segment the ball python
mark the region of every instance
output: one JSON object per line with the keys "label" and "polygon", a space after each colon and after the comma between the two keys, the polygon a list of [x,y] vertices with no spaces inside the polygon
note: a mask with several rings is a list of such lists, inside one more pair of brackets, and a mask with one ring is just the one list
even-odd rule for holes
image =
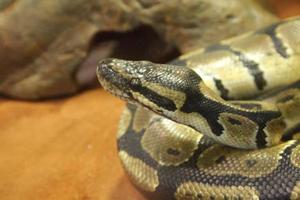
{"label": "ball python", "polygon": [[228,39],[181,56],[168,64],[157,64],[146,61],[130,61],[108,58],[98,62],[97,76],[104,89],[128,102],[120,121],[117,137],[120,158],[125,170],[134,184],[150,199],[182,200],[219,199],[300,199],[300,133],[300,17],[281,21],[259,30]]}

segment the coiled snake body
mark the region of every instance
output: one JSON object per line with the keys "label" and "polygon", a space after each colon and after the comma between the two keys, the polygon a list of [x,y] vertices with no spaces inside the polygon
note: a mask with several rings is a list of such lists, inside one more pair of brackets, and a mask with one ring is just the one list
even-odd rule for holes
{"label": "coiled snake body", "polygon": [[236,37],[182,56],[169,64],[165,65],[142,61],[127,61],[115,59],[107,59],[100,62],[97,71],[98,78],[105,89],[129,102],[122,115],[118,135],[119,156],[126,171],[134,183],[139,188],[151,199],[189,199],[193,200],[202,199],[300,199],[300,147],[298,139],[300,134],[300,18],[294,18],[274,24],[263,29]]}

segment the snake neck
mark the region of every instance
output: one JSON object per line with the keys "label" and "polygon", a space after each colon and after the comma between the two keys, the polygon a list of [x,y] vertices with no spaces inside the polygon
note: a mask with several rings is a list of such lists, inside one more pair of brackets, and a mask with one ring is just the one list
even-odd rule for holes
{"label": "snake neck", "polygon": [[[164,79],[154,79],[149,78],[142,83],[137,85],[133,88],[132,96],[135,102],[161,115],[179,123],[184,124],[209,137],[219,143],[239,148],[253,149],[257,148],[261,148],[279,143],[284,126],[280,111],[273,106],[268,106],[260,102],[248,102],[244,101],[238,102],[229,102],[224,100],[207,87],[199,76],[191,70],[186,68],[178,68],[174,66],[174,70],[164,74]],[[239,138],[244,138],[242,142]]]}
{"label": "snake neck", "polygon": [[[227,102],[215,94],[201,82],[198,83],[198,89],[192,87],[188,90],[184,91],[181,95],[182,102],[174,101],[176,106],[173,106],[173,110],[164,109],[161,114],[179,123],[184,124],[190,127],[220,143],[239,148],[244,148],[248,149],[261,148],[279,143],[282,132],[285,127],[280,113],[277,109],[265,110],[266,106],[261,103],[255,102],[240,102],[236,105],[235,102]],[[236,138],[244,138],[245,142],[233,141]],[[271,140],[267,139],[269,138],[274,138]],[[163,106],[157,106],[161,108]]]}

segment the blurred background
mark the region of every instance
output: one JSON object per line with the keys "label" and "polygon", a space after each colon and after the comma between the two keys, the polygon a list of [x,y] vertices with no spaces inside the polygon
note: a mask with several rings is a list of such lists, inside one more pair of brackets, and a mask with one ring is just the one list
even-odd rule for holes
{"label": "blurred background", "polygon": [[160,63],[165,63],[183,54],[233,36],[262,27],[278,20],[300,14],[300,0],[230,0],[215,2],[207,0],[176,0],[170,1],[148,0],[50,0],[0,0],[0,142],[0,199],[70,199],[89,200],[93,199],[114,200],[143,200],[142,196],[134,188],[126,177],[118,160],[115,135],[120,114],[125,103],[111,96],[104,91],[96,80],[95,69],[98,61],[104,58],[111,57],[136,60],[148,60]]}

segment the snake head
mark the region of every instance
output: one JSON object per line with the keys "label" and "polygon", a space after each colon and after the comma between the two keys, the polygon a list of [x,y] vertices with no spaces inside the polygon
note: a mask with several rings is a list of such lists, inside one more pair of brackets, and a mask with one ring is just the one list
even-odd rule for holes
{"label": "snake head", "polygon": [[146,82],[145,77],[149,76],[151,70],[155,71],[155,64],[147,61],[129,61],[118,59],[107,58],[99,62],[97,69],[97,73],[98,79],[101,84],[105,90],[120,98],[130,102],[134,102],[134,95],[138,90],[138,89],[143,87]]}
{"label": "snake head", "polygon": [[175,111],[177,108],[176,103],[183,100],[179,95],[192,91],[194,87],[196,92],[200,80],[200,78],[195,72],[188,68],[174,65],[156,64],[146,61],[129,61],[117,59],[110,59],[112,58],[100,61],[97,68],[97,75],[100,82],[104,88],[106,90],[114,95],[126,100],[128,102],[140,104],[158,113],[162,113],[165,111]]}
{"label": "snake head", "polygon": [[105,90],[116,96],[126,100],[128,100],[131,95],[129,90],[130,80],[123,75],[123,64],[120,60],[107,58],[101,61],[99,61],[96,72],[99,81]]}

